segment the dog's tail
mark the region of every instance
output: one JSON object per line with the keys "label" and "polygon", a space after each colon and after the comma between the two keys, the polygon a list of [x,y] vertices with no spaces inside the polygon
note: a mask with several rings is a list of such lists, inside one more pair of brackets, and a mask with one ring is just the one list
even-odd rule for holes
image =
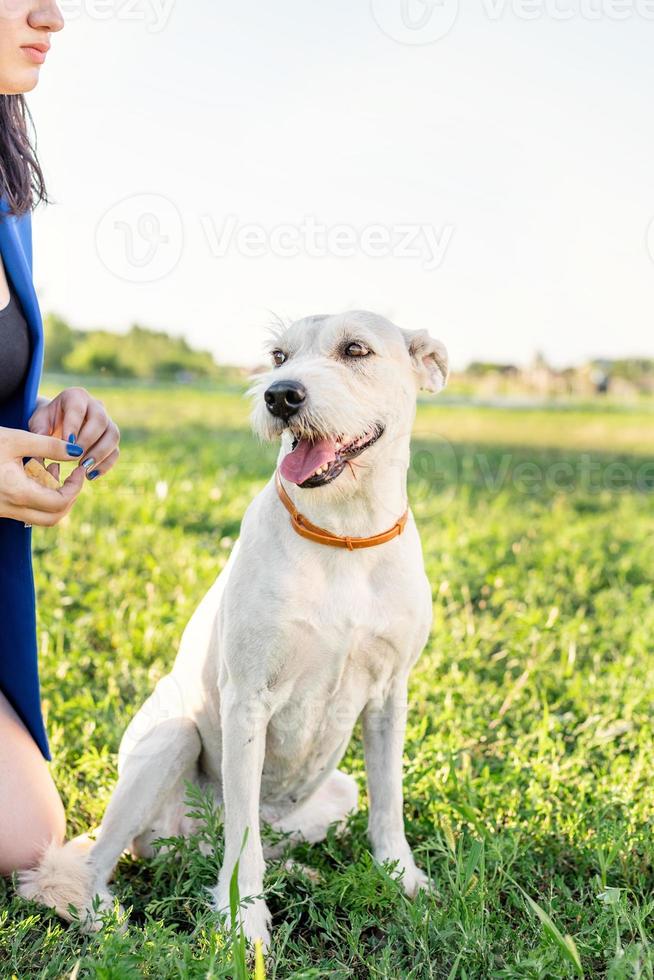
{"label": "dog's tail", "polygon": [[22,897],[54,909],[61,918],[70,921],[74,920],[69,907],[73,906],[81,915],[91,902],[91,870],[89,860],[89,852],[94,842],[90,835],[83,835],[65,843],[63,846],[53,842],[46,846],[38,866],[34,869],[18,872],[18,894]]}

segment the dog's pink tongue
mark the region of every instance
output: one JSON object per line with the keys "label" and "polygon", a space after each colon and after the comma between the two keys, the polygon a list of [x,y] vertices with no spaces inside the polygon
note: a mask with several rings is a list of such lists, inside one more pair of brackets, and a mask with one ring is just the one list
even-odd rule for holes
{"label": "dog's pink tongue", "polygon": [[336,458],[335,442],[331,439],[323,439],[313,442],[303,438],[292,452],[288,453],[281,462],[280,471],[284,478],[298,485],[303,483],[321,466],[332,461]]}

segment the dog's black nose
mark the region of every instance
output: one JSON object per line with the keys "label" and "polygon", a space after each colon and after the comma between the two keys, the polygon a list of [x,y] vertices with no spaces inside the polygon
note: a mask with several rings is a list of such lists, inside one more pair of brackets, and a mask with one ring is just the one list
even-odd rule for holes
{"label": "dog's black nose", "polygon": [[283,381],[279,380],[271,384],[264,394],[264,399],[268,409],[274,416],[287,420],[299,411],[306,399],[306,391],[301,383],[290,380]]}

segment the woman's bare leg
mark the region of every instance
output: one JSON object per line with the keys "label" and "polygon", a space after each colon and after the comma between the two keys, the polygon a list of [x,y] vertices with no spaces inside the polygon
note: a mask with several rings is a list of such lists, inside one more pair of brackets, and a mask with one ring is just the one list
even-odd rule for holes
{"label": "woman's bare leg", "polygon": [[65,817],[64,810],[47,765],[36,744],[4,695],[0,691],[0,874],[5,875],[17,870],[30,868],[37,864],[44,846],[54,839],[61,844],[65,835]]}

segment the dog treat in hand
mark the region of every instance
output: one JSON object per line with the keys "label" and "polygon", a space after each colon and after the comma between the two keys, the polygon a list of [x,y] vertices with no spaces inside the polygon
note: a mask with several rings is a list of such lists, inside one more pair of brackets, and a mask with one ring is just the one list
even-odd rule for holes
{"label": "dog treat in hand", "polygon": [[54,476],[35,458],[31,458],[24,466],[24,470],[29,477],[48,489],[59,489],[60,485]]}

